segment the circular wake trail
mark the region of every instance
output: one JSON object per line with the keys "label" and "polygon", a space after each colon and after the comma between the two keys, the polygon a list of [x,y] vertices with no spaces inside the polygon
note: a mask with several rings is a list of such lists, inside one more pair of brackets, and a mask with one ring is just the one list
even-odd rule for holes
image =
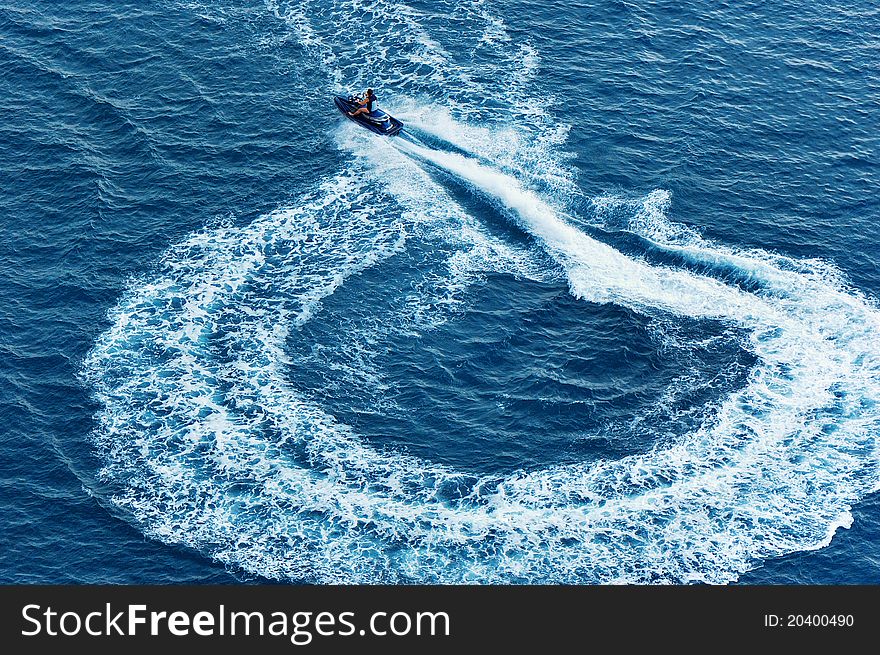
{"label": "circular wake trail", "polygon": [[[284,346],[289,327],[311,320],[320,301],[366,267],[379,266],[403,246],[400,228],[381,230],[366,240],[367,219],[354,226],[339,214],[327,226],[318,219],[343,196],[347,202],[360,192],[340,181],[306,209],[270,216],[238,233],[200,235],[168,254],[166,277],[140,287],[116,310],[116,326],[100,340],[85,367],[106,409],[97,439],[108,460],[107,477],[128,485],[116,497],[152,535],[205,550],[219,560],[270,577],[319,581],[420,582],[726,582],[762,558],[825,544],[858,498],[877,486],[878,357],[872,335],[879,325],[877,312],[864,301],[828,283],[754,262],[754,271],[773,271],[761,293],[747,293],[713,278],[648,264],[617,252],[562,221],[546,203],[512,179],[463,157],[408,145],[403,147],[501,200],[564,268],[573,294],[591,302],[613,302],[643,313],[666,313],[733,324],[749,331],[744,345],[760,359],[743,388],[722,401],[701,428],[645,455],[479,479],[411,456],[375,450],[286,383]],[[275,285],[268,298],[246,297],[249,287]],[[286,252],[273,270],[266,253]],[[233,330],[223,330],[226,316],[235,316]]]}
{"label": "circular wake trail", "polygon": [[[849,525],[851,506],[878,487],[878,428],[880,424],[880,311],[829,270],[759,251],[740,252],[683,234],[647,205],[628,227],[690,262],[717,267],[719,274],[697,274],[624,254],[575,227],[527,183],[554,189],[555,182],[519,175],[514,164],[489,165],[462,155],[400,141],[390,144],[345,127],[338,145],[359,155],[366,167],[325,182],[294,209],[273,212],[244,227],[208,228],[169,250],[154,276],[134,282],[110,315],[111,324],[84,362],[83,373],[101,405],[93,440],[102,459],[106,494],[151,537],[188,546],[233,567],[273,579],[347,583],[726,583],[765,558],[826,545],[838,527]],[[492,236],[430,176],[436,167],[466,183],[501,207],[563,274],[572,295],[589,303],[611,303],[662,320],[702,321],[713,329],[736,331],[756,362],[742,387],[704,408],[700,426],[639,455],[479,477],[390,449],[375,448],[299,389],[288,344],[302,335],[301,327],[322,320],[322,303],[342,293],[350,282],[408,257],[413,242],[434,254],[413,297],[417,312],[377,314],[378,331],[428,331],[432,321],[413,323],[413,316],[439,317],[481,269],[551,280],[559,272],[538,270],[546,258]],[[402,86],[454,81],[474,84],[403,4],[390,22],[354,1],[383,48],[408,34],[405,46],[388,54],[401,60]],[[355,28],[342,9],[316,9],[311,19],[296,3],[268,3],[340,79],[348,79],[348,67],[322,34],[338,23],[345,34]],[[480,47],[505,49],[505,27],[476,2],[470,12],[484,25]],[[447,117],[441,130],[470,129]]]}

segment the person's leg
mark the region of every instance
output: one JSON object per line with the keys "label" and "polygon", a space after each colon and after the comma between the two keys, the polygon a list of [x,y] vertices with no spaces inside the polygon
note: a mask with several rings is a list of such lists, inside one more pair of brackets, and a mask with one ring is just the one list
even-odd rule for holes
{"label": "person's leg", "polygon": [[355,116],[366,113],[369,113],[366,107],[360,107],[360,108],[353,112],[348,113],[351,116]]}

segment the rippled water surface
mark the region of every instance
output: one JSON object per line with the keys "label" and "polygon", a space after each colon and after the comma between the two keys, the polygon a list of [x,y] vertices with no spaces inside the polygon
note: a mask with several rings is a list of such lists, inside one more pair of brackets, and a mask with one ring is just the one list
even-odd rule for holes
{"label": "rippled water surface", "polygon": [[[4,582],[625,583],[879,583],[880,363],[877,59],[880,13],[873,3],[602,3],[281,1],[22,2],[0,1],[0,157],[1,162],[0,309],[2,572]],[[374,87],[381,106],[406,123],[401,137],[379,138],[343,118],[331,96]]]}

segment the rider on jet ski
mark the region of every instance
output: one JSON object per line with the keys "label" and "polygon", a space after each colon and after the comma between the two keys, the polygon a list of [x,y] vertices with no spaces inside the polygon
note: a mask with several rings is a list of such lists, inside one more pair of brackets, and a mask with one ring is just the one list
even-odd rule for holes
{"label": "rider on jet ski", "polygon": [[360,114],[368,114],[372,112],[372,108],[373,102],[377,102],[377,98],[372,89],[368,88],[363,96],[357,101],[360,106],[358,109],[353,112],[347,112],[349,116],[356,116]]}

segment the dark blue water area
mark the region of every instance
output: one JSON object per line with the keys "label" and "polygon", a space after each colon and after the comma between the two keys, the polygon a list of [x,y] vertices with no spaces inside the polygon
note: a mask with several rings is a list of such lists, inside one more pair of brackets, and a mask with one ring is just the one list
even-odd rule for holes
{"label": "dark blue water area", "polygon": [[[678,325],[679,337],[692,341],[717,336],[710,346],[701,349],[668,347],[652,335],[651,320],[612,305],[585,306],[557,282],[535,282],[498,274],[488,276],[474,291],[467,312],[426,333],[387,334],[366,345],[351,336],[365,331],[362,324],[373,319],[351,316],[351,308],[363,306],[377,287],[384,288],[386,298],[402,297],[388,286],[392,283],[406,290],[424,269],[423,253],[417,246],[400,256],[394,271],[372,269],[346,285],[322,304],[323,321],[310,321],[289,336],[289,350],[295,362],[288,374],[296,389],[328,409],[331,414],[379,448],[403,450],[475,475],[495,475],[561,463],[619,457],[648,450],[659,442],[696,426],[696,417],[681,412],[684,407],[701,404],[740,385],[754,359],[740,348],[736,332],[698,322]],[[350,353],[358,351],[378,380],[366,386],[362,375],[351,375]],[[657,406],[681,378],[684,370],[690,379],[685,391]],[[389,300],[386,312],[392,316],[404,310]]]}
{"label": "dark blue water area", "polygon": [[[320,103],[332,81],[315,64],[314,56],[262,2],[194,3],[18,2],[0,2],[0,337],[0,583],[235,583],[267,580],[213,562],[200,552],[146,538],[131,518],[94,492],[101,464],[89,442],[99,407],[79,375],[83,359],[110,323],[107,314],[134,280],[148,279],[168,247],[209,224],[246,225],[268,211],[294,205],[322,179],[346,166],[335,140],[340,117],[330,103]],[[722,244],[832,262],[861,293],[880,297],[880,220],[878,144],[877,7],[863,0],[841,7],[826,3],[736,2],[713,4],[683,2],[528,3],[506,0],[491,4],[514,41],[528,41],[539,54],[537,85],[556,100],[551,111],[570,128],[564,146],[584,197],[573,208],[587,224],[594,219],[589,199],[602,194],[638,198],[659,187],[671,192],[673,219]],[[710,347],[676,349],[656,336],[655,320],[617,306],[586,304],[572,297],[564,281],[527,281],[492,273],[470,291],[466,310],[425,336],[391,335],[374,347],[371,363],[378,375],[399,382],[368,390],[329,367],[303,364],[345,348],[345,335],[332,326],[362,327],[346,308],[359,305],[378,284],[389,286],[387,314],[399,312],[393,301],[418,275],[432,247],[411,239],[389,268],[365,270],[321,303],[322,319],[293,329],[287,343],[294,363],[287,373],[294,386],[375,446],[399,449],[478,475],[645,452],[700,419],[685,412],[741,385],[753,360],[730,327],[702,321],[676,326],[682,343],[717,337]],[[824,548],[757,563],[737,581],[746,584],[872,584],[880,582],[880,498],[875,492],[853,508],[854,521]],[[474,194],[436,176],[498,236],[526,246],[530,240]],[[601,235],[595,237],[657,261],[663,258],[633,236]],[[651,411],[685,369],[691,378],[687,394]],[[486,124],[505,121],[488,110],[504,103],[488,98]],[[456,89],[436,90],[438,101],[453,103]]]}
{"label": "dark blue water area", "polygon": [[560,4],[547,13],[523,10],[510,15],[509,25],[552,56],[541,67],[541,78],[552,89],[577,89],[565,111],[571,112],[569,146],[577,155],[580,184],[593,195],[600,190],[636,195],[660,187],[673,192],[676,220],[699,227],[701,233],[725,243],[759,247],[800,257],[818,257],[838,263],[859,287],[874,292],[880,283],[875,265],[880,239],[880,203],[871,189],[877,182],[876,133],[879,118],[870,110],[880,91],[877,76],[869,73],[876,36],[877,9],[863,3],[839,7],[833,3],[725,2],[708,7],[699,3],[639,3],[619,2],[579,3],[576,9]]}

